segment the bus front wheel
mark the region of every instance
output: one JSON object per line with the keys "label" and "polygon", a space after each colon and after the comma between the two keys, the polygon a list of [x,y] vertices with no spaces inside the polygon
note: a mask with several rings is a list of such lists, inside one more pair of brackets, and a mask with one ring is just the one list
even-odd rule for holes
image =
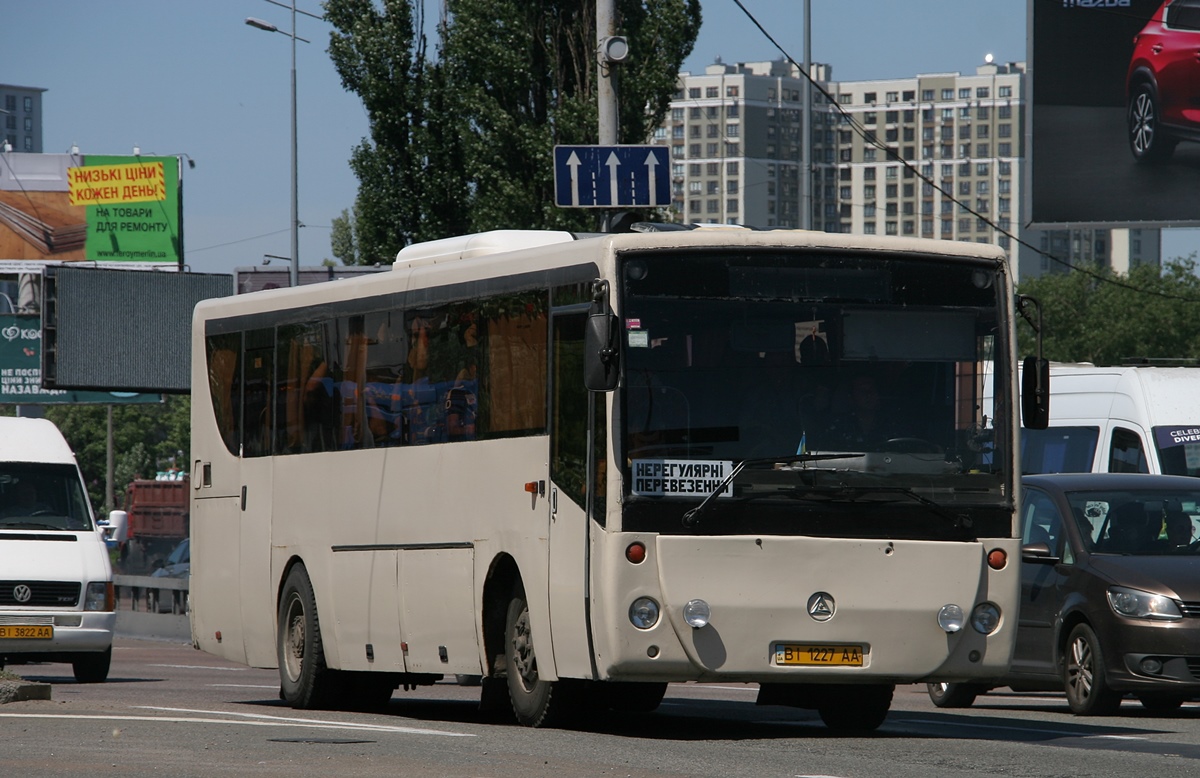
{"label": "bus front wheel", "polygon": [[314,592],[304,565],[297,565],[289,573],[284,586],[278,612],[277,650],[282,698],[295,708],[312,709],[327,706],[331,692],[332,674],[326,667]]}
{"label": "bus front wheel", "polygon": [[528,605],[523,588],[518,585],[509,603],[506,618],[505,641],[505,667],[509,695],[517,721],[524,726],[537,727],[554,726],[563,722],[573,709],[569,681],[563,680],[551,682],[540,678],[530,621]]}

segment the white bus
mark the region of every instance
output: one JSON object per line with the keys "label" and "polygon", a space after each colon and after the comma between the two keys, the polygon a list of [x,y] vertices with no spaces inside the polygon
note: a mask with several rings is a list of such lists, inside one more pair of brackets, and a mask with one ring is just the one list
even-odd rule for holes
{"label": "white bus", "polygon": [[[1008,665],[1014,641],[1019,582],[1018,483],[1014,454],[1016,380],[1012,281],[1003,253],[986,245],[803,232],[697,229],[580,237],[564,232],[498,231],[413,245],[401,251],[391,271],[361,278],[205,301],[195,307],[192,361],[191,629],[198,648],[254,667],[279,667],[283,698],[299,708],[382,704],[394,691],[457,676],[482,676],[482,705],[511,708],[520,724],[546,727],[587,709],[654,710],[670,681],[759,683],[759,702],[815,709],[832,729],[871,730],[885,720],[895,683],[995,678]],[[989,404],[983,405],[983,375],[1004,376]]]}

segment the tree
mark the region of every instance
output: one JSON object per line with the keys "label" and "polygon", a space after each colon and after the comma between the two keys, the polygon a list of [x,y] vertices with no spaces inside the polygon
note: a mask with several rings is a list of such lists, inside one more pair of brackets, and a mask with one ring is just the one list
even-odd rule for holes
{"label": "tree", "polygon": [[[329,51],[345,87],[364,98],[372,136],[355,149],[350,163],[361,181],[353,219],[346,219],[355,250],[335,249],[359,263],[388,262],[407,243],[469,232],[502,228],[590,228],[592,214],[553,206],[553,146],[597,141],[595,0],[448,0],[446,23],[439,27],[438,59],[427,59],[420,3],[410,0],[327,0],[326,16],[335,28]],[[676,87],[679,69],[695,42],[701,20],[699,0],[617,0],[618,31],[629,39],[633,57],[617,67],[621,143],[643,143],[661,122]]]}
{"label": "tree", "polygon": [[[1079,272],[1047,275],[1022,282],[1018,291],[1040,300],[1043,318],[1043,356],[1050,360],[1070,362],[1085,361],[1100,365],[1117,365],[1132,357],[1200,359],[1200,278],[1196,274],[1196,261],[1192,257],[1169,261],[1161,269],[1148,265],[1136,267],[1126,276],[1102,269],[1090,274]],[[1029,327],[1019,326],[1021,354],[1034,354],[1034,335]]]}
{"label": "tree", "polygon": [[[162,404],[113,405],[114,472],[121,477],[114,477],[115,504],[120,506],[127,483],[125,476],[132,473],[153,478],[155,471],[173,461],[179,468],[188,469],[190,445],[190,396],[167,396]],[[107,473],[107,405],[52,405],[46,407],[46,417],[58,426],[74,452],[87,485],[93,507],[98,510],[104,505]]]}
{"label": "tree", "polygon": [[441,117],[428,115],[439,103],[434,93],[440,86],[439,68],[426,59],[422,4],[408,0],[330,0],[325,4],[326,18],[334,27],[328,51],[346,89],[359,94],[368,116],[370,135],[353,150],[350,163],[360,182],[351,228],[353,251],[347,255],[343,244],[340,259],[350,255],[358,265],[392,261],[398,249],[411,242],[441,235],[427,233],[425,227],[433,221],[428,213],[455,212],[465,183],[460,177],[457,188],[438,178],[447,166],[432,156],[428,125],[439,127]]}
{"label": "tree", "polygon": [[335,217],[331,224],[331,251],[336,259],[346,266],[360,265],[355,233],[357,220],[348,209],[344,209],[340,217]]}

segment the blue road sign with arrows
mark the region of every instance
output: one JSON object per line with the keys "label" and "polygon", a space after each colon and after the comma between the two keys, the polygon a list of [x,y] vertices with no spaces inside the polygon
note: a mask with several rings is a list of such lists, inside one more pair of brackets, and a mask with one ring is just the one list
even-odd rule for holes
{"label": "blue road sign with arrows", "polygon": [[627,207],[642,208],[670,205],[670,173],[668,147],[647,145],[597,146],[560,146],[554,148],[556,205],[560,207],[593,208],[612,208]]}

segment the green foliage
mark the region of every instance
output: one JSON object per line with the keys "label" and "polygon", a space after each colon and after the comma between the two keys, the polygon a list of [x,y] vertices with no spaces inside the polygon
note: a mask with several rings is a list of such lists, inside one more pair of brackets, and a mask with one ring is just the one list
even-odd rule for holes
{"label": "green foliage", "polygon": [[[1021,282],[1019,292],[1040,300],[1043,314],[1043,356],[1053,361],[1090,362],[1099,365],[1117,365],[1131,357],[1200,359],[1200,284],[1194,257],[1167,262],[1161,270],[1152,266],[1138,266],[1126,277],[1107,270],[1096,271],[1096,277],[1079,272],[1049,275]],[[1035,342],[1031,328],[1022,324],[1018,327],[1021,356],[1034,354]]]}
{"label": "green foliage", "polygon": [[[335,255],[347,263],[389,262],[407,243],[491,229],[514,228],[588,230],[595,216],[588,211],[556,208],[553,189],[553,146],[597,142],[595,3],[589,0],[448,0],[446,24],[439,27],[438,58],[427,58],[420,4],[412,0],[327,0],[326,17],[334,27],[329,52],[346,88],[360,95],[369,118],[371,136],[354,150],[350,163],[361,181],[353,216],[344,214],[335,226]],[[616,68],[621,143],[643,143],[661,122],[676,89],[679,69],[695,42],[701,19],[699,0],[617,0],[617,31],[629,39],[633,57]]]}
{"label": "green foliage", "polygon": [[[173,460],[179,468],[187,469],[190,449],[190,398],[185,396],[167,396],[163,404],[127,405],[113,405],[114,488],[116,505],[121,505],[125,487],[134,476],[153,477],[156,471],[168,467]],[[105,503],[107,468],[107,405],[55,405],[46,407],[46,417],[57,425],[72,448],[80,465],[94,507],[99,511]]]}

